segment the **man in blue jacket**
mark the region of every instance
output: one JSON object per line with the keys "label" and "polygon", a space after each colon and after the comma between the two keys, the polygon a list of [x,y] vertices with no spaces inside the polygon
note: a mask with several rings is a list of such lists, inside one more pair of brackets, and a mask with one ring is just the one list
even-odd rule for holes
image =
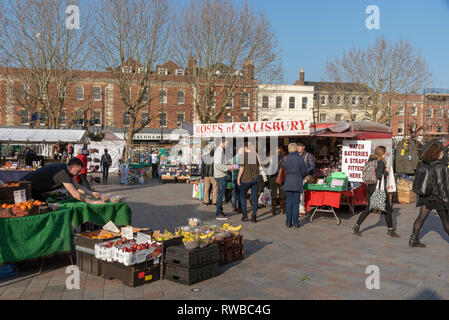
{"label": "man in blue jacket", "polygon": [[[303,158],[306,168],[307,172],[305,177],[304,178],[304,183],[308,182],[312,182],[313,178],[313,174],[315,170],[315,164],[313,155],[306,151],[305,150],[305,144],[301,142],[297,142],[298,150],[299,155]],[[305,195],[304,190],[301,194],[299,214],[302,216],[305,215]]]}

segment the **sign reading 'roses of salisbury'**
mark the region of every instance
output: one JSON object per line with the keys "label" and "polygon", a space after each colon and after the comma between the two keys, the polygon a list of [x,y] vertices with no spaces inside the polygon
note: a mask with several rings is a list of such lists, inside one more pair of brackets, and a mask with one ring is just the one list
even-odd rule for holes
{"label": "sign reading 'roses of salisbury'", "polygon": [[284,120],[272,121],[250,122],[217,123],[205,124],[194,124],[194,136],[199,137],[248,137],[255,136],[253,137],[262,136],[286,136],[309,135],[310,127],[310,121],[305,119],[303,120]]}

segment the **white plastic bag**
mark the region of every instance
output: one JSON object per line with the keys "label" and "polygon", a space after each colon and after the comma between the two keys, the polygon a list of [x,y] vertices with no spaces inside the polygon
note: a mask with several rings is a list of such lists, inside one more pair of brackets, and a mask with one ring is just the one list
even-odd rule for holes
{"label": "white plastic bag", "polygon": [[267,206],[271,206],[272,201],[271,198],[271,190],[266,187],[264,187],[264,190],[260,196],[258,201],[260,205]]}

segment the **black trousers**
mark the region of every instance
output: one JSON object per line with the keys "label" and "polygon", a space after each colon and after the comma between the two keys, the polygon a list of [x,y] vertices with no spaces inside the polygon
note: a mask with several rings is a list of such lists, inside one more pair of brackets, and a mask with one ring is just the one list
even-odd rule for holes
{"label": "black trousers", "polygon": [[[366,186],[367,194],[367,205],[363,212],[360,215],[357,221],[357,225],[359,225],[359,227],[372,211],[371,209],[370,211],[370,199],[376,188],[376,185],[368,185]],[[388,228],[393,228],[393,217],[392,219],[393,208],[390,201],[388,194],[387,193],[386,202],[386,208],[385,217],[386,223]]]}
{"label": "black trousers", "polygon": [[87,179],[87,175],[85,174],[81,174],[80,177],[80,185],[81,185],[89,190],[91,190],[91,186]]}

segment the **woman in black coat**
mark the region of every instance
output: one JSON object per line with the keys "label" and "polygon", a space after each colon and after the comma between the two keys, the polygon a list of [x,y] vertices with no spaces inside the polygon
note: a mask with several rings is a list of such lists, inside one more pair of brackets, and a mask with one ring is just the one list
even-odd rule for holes
{"label": "woman in black coat", "polygon": [[412,234],[409,243],[410,247],[425,247],[425,245],[419,241],[419,233],[430,212],[435,209],[440,217],[445,231],[449,236],[449,216],[448,212],[449,206],[449,199],[447,165],[444,164],[444,150],[442,144],[433,142],[425,148],[421,156],[421,164],[427,167],[429,171],[431,179],[428,183],[431,183],[431,190],[428,196],[424,196],[418,195],[416,207],[420,207],[420,212],[415,222],[414,222]]}
{"label": "woman in black coat", "polygon": [[[381,180],[384,176],[384,190],[386,190],[387,178],[390,172],[390,168],[387,168],[385,159],[386,149],[384,146],[379,146],[375,148],[375,152],[369,157],[368,161],[377,161],[376,174],[376,179]],[[376,189],[377,183],[375,184],[365,184],[367,193],[367,205],[364,211],[360,215],[357,222],[353,228],[352,231],[354,235],[361,236],[359,231],[360,227],[363,222],[371,212],[370,203],[371,197]],[[385,218],[388,229],[387,234],[388,237],[399,237],[395,230],[393,226],[393,220],[392,216],[393,210],[388,194],[387,193],[386,200],[386,207]]]}

